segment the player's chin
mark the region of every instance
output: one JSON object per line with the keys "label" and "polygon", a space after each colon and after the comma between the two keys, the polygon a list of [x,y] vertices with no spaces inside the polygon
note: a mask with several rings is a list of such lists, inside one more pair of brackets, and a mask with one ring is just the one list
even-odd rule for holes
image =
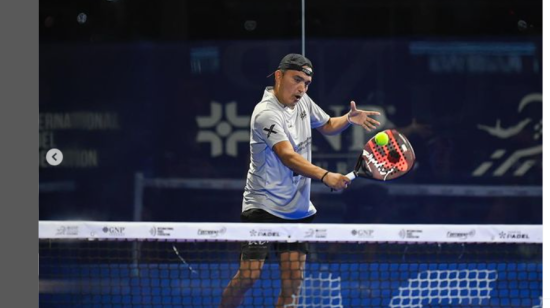
{"label": "player's chin", "polygon": [[295,100],[293,99],[292,101],[291,99],[287,105],[291,107],[295,107],[298,103],[299,100]]}

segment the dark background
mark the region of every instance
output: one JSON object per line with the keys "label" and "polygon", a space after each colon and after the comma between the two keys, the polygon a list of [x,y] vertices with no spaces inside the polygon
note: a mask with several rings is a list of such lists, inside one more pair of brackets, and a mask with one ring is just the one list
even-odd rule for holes
{"label": "dark background", "polygon": [[[50,147],[57,147],[66,155],[63,164],[52,168],[43,163],[40,168],[40,219],[182,221],[238,221],[248,162],[248,121],[255,104],[260,100],[264,88],[274,82],[266,77],[288,52],[301,52],[301,1],[43,1],[39,9],[39,71],[40,131],[44,143],[39,146],[39,161]],[[383,111],[383,128],[396,128],[407,135],[414,146],[418,160],[415,170],[402,179],[387,183],[357,181],[343,194],[334,194],[315,182],[312,200],[319,212],[317,222],[342,223],[442,223],[542,224],[542,1],[350,1],[342,2],[309,0],[305,9],[306,56],[312,60],[316,71],[308,94],[331,115],[347,113],[350,99],[367,109]],[[344,174],[352,169],[359,146],[372,135],[350,129],[331,141],[314,132],[314,163]],[[501,133],[490,134],[486,127],[499,128]],[[213,116],[219,106],[221,113],[219,119]]]}

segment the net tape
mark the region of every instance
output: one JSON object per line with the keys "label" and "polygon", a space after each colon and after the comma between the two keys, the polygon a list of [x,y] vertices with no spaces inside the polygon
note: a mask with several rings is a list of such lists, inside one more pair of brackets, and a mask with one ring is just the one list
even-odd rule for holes
{"label": "net tape", "polygon": [[476,243],[542,243],[542,225],[411,225],[355,224],[271,224],[249,223],[171,223],[149,222],[102,222],[80,221],[39,221],[39,239],[67,239],[71,238],[96,239],[115,239],[170,240],[183,241],[187,240],[206,241],[262,241],[293,242],[297,241],[318,242],[331,242],[335,241],[350,242],[407,242]]}

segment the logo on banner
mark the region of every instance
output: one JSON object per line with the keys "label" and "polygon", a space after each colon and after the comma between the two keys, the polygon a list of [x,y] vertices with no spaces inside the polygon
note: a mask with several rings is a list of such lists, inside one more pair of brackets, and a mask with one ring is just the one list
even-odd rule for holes
{"label": "logo on banner", "polygon": [[308,229],[305,234],[304,237],[307,238],[327,238],[327,234],[328,230],[326,229]]}
{"label": "logo on banner", "polygon": [[372,238],[373,236],[374,230],[370,229],[353,229],[351,232],[352,235],[357,237],[360,238]]}
{"label": "logo on banner", "polygon": [[529,235],[520,231],[506,231],[508,232],[503,231],[499,233],[499,238],[502,239],[529,239]]}
{"label": "logo on banner", "polygon": [[423,232],[423,230],[411,230],[403,229],[399,231],[399,236],[403,239],[416,239],[420,238],[420,234],[424,233]]}
{"label": "logo on banner", "polygon": [[150,234],[153,236],[166,237],[171,236],[171,231],[172,233],[173,229],[172,227],[155,227],[153,226],[150,230]]}
{"label": "logo on banner", "polygon": [[[250,116],[242,116],[237,114],[237,102],[230,102],[223,105],[213,100],[210,104],[210,115],[206,116],[198,116],[196,119],[199,129],[196,141],[200,143],[210,143],[210,157],[217,157],[223,154],[234,157],[238,157],[238,143],[249,143],[249,133],[248,128],[250,124]],[[239,129],[234,131],[235,128]]]}
{"label": "logo on banner", "polygon": [[542,94],[538,93],[533,93],[523,97],[518,106],[517,111],[519,119],[517,123],[503,127],[501,123],[501,119],[497,119],[494,126],[477,124],[477,128],[496,138],[504,140],[512,138],[520,134],[530,137],[533,143],[530,147],[516,150],[504,149],[495,149],[488,160],[483,162],[472,172],[472,176],[479,177],[486,175],[488,172],[492,172],[492,176],[497,177],[504,176],[507,172],[513,168],[513,175],[517,177],[523,176],[531,170],[531,168],[541,161],[540,155],[542,154],[542,144],[538,144],[542,137],[542,112],[539,120],[521,114],[531,103],[540,103],[542,107]]}
{"label": "logo on banner", "polygon": [[199,229],[197,233],[198,235],[205,236],[212,238],[218,237],[220,235],[225,234],[227,228],[223,227],[219,229],[214,229],[210,230],[206,229]]}
{"label": "logo on banner", "polygon": [[60,226],[60,227],[56,229],[56,234],[54,235],[67,235],[74,236],[78,235],[79,231],[79,227],[77,226]]}
{"label": "logo on banner", "polygon": [[476,232],[475,231],[474,229],[473,229],[468,232],[456,232],[448,231],[446,237],[448,238],[452,238],[465,239],[474,237]]}
{"label": "logo on banner", "polygon": [[108,227],[106,226],[102,228],[103,233],[105,233],[111,236],[123,236],[125,235],[124,230],[125,232],[125,227]]}
{"label": "logo on banner", "polygon": [[262,229],[256,230],[254,229],[250,231],[250,236],[253,237],[280,237],[280,233],[278,231],[274,231],[270,229]]}

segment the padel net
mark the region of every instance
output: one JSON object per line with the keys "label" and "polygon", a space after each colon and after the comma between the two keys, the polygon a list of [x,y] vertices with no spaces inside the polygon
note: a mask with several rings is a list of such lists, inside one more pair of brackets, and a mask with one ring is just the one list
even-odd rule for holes
{"label": "padel net", "polygon": [[[239,266],[240,243],[244,241],[307,242],[310,247],[300,293],[290,307],[540,307],[542,294],[542,227],[537,225],[411,225],[287,224],[109,222],[58,221],[39,221],[39,294],[41,307],[218,307],[223,290]],[[274,307],[280,287],[279,261],[275,251],[271,251],[259,279],[247,294],[241,307]]]}

